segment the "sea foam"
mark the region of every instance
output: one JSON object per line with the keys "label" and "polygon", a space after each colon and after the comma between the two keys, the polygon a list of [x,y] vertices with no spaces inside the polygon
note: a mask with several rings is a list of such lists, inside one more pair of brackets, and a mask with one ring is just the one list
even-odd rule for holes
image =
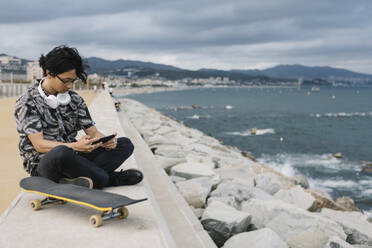
{"label": "sea foam", "polygon": [[[226,134],[238,136],[252,136],[255,134],[252,134],[252,129],[249,129],[244,131],[238,132],[240,131],[234,132],[226,132]],[[273,128],[269,128],[267,129],[256,129],[256,134],[254,135],[260,135],[271,134],[275,134],[275,130]]]}
{"label": "sea foam", "polygon": [[348,113],[344,112],[340,112],[338,113],[334,113],[314,114],[310,114],[311,117],[322,118],[322,117],[333,118],[340,118],[357,117],[370,117],[372,116],[372,112],[354,112]]}
{"label": "sea foam", "polygon": [[209,115],[200,115],[194,114],[194,115],[186,117],[186,118],[191,119],[208,119],[212,117]]}

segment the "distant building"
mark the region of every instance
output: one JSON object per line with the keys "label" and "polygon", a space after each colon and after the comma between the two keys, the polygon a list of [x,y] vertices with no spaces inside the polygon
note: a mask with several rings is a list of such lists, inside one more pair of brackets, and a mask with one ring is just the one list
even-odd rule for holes
{"label": "distant building", "polygon": [[0,62],[1,64],[16,65],[21,65],[22,63],[21,59],[15,58],[11,56],[0,56]]}
{"label": "distant building", "polygon": [[100,76],[96,73],[92,74],[89,74],[88,76],[88,80],[90,80],[94,82],[99,82],[100,80]]}
{"label": "distant building", "polygon": [[136,73],[140,71],[141,70],[139,70],[135,68],[127,68],[122,71],[127,72],[127,74],[128,78],[132,78],[135,74]]}
{"label": "distant building", "polygon": [[26,68],[27,74],[27,81],[31,81],[32,82],[37,79],[41,79],[43,77],[43,73],[42,69],[39,65],[39,63],[38,61],[34,61],[32,62],[28,62],[27,65],[27,70]]}
{"label": "distant building", "polygon": [[27,80],[26,73],[26,66],[22,65],[22,60],[11,56],[0,56],[0,81],[9,81],[13,82],[14,80],[19,81],[25,81]]}

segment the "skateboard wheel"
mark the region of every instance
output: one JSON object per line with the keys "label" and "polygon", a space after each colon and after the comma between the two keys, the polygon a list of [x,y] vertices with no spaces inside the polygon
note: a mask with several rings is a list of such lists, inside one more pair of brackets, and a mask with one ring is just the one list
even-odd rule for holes
{"label": "skateboard wheel", "polygon": [[92,215],[90,218],[90,225],[91,223],[94,227],[98,227],[101,226],[103,221],[101,216],[99,215]]}
{"label": "skateboard wheel", "polygon": [[36,210],[40,210],[41,208],[41,201],[37,200],[34,200],[30,202],[30,205],[32,209],[36,211]]}
{"label": "skateboard wheel", "polygon": [[121,219],[127,218],[129,214],[129,212],[127,208],[126,207],[122,207],[118,209],[118,212],[122,214],[118,217]]}

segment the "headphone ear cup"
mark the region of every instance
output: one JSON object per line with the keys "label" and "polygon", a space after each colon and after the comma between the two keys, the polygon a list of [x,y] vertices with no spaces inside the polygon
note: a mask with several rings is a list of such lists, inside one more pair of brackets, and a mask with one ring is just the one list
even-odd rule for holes
{"label": "headphone ear cup", "polygon": [[54,95],[49,95],[51,96],[45,97],[45,101],[47,105],[54,109],[56,109],[59,105],[59,103],[57,99]]}
{"label": "headphone ear cup", "polygon": [[71,98],[69,93],[67,92],[65,93],[61,93],[57,94],[57,97],[56,98],[59,104],[62,105],[66,105],[70,103],[71,102]]}

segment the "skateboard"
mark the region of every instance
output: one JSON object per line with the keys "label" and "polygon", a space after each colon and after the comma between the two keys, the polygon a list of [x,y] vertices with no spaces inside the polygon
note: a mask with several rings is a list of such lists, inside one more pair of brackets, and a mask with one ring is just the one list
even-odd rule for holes
{"label": "skateboard", "polygon": [[125,196],[113,193],[103,191],[70,184],[58,184],[46,178],[40,177],[28,177],[20,180],[20,186],[24,191],[42,195],[47,197],[42,200],[34,200],[30,202],[30,205],[33,210],[40,210],[43,205],[52,204],[63,204],[67,202],[89,207],[101,211],[101,215],[92,215],[89,220],[93,226],[98,227],[102,225],[103,221],[117,217],[123,219],[130,215],[126,206],[147,200],[147,198],[135,200]]}

